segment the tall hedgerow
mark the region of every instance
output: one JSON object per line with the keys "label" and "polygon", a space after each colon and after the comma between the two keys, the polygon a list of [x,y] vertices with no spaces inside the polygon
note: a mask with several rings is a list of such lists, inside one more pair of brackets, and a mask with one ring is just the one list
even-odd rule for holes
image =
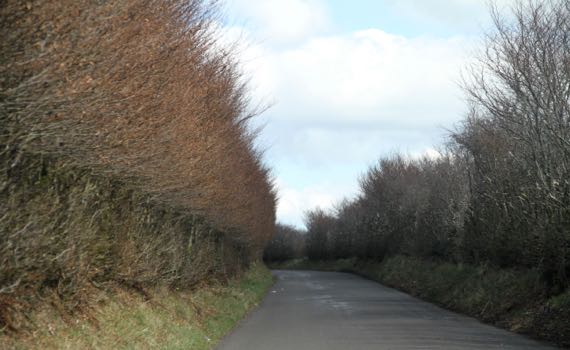
{"label": "tall hedgerow", "polygon": [[260,244],[272,233],[275,198],[269,172],[255,148],[246,122],[253,112],[249,109],[247,90],[241,81],[232,52],[219,49],[217,33],[212,29],[217,14],[215,6],[203,0],[179,1],[128,0],[124,1],[4,1],[1,8],[2,24],[1,62],[2,90],[2,153],[11,155],[16,163],[25,152],[63,155],[82,165],[90,166],[103,173],[112,173],[152,194],[155,199],[173,206],[201,212],[217,226],[238,231],[243,238]]}
{"label": "tall hedgerow", "polygon": [[[10,295],[27,284],[63,286],[65,278],[74,278],[73,291],[79,290],[77,280],[116,278],[134,283],[165,281],[173,283],[186,273],[208,274],[218,256],[205,254],[204,241],[219,245],[221,255],[228,251],[220,242],[227,241],[247,251],[247,259],[260,256],[262,248],[274,230],[276,196],[270,173],[254,143],[255,135],[248,126],[249,119],[257,113],[250,109],[248,91],[237,68],[235,52],[221,45],[216,28],[218,17],[217,4],[204,0],[48,0],[26,1],[7,0],[0,2],[0,164],[0,297]],[[73,219],[75,214],[85,220],[80,226]],[[82,230],[88,238],[81,240],[77,230]],[[121,255],[134,257],[119,262]]]}

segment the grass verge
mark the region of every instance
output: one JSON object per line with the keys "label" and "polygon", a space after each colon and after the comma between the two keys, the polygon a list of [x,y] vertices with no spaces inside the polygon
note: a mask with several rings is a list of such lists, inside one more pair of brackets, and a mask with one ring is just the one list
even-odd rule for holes
{"label": "grass verge", "polygon": [[485,322],[539,339],[549,341],[565,347],[570,347],[570,290],[555,296],[549,296],[538,272],[534,270],[515,270],[497,269],[490,266],[471,266],[429,261],[411,257],[395,256],[386,259],[382,262],[365,261],[354,259],[345,259],[330,261],[310,261],[306,259],[294,260],[272,265],[271,268],[286,269],[308,269],[312,270],[352,272],[382,283],[443,307],[452,310],[475,317]]}
{"label": "grass verge", "polygon": [[90,310],[79,315],[62,317],[53,305],[37,311],[33,316],[37,329],[26,334],[9,335],[0,333],[0,348],[5,349],[171,349],[212,349],[225,334],[231,330],[246,313],[258,304],[273,281],[270,271],[263,264],[255,264],[243,275],[224,284],[218,283],[201,287],[194,291],[168,290],[161,289],[147,292],[145,296],[118,288],[114,293],[105,292],[98,296],[99,302]]}

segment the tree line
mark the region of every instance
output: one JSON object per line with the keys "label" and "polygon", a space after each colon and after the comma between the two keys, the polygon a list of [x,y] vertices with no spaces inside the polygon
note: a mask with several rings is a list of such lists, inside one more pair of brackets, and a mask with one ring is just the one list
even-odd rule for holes
{"label": "tree line", "polygon": [[289,260],[302,258],[306,255],[305,248],[305,232],[293,226],[277,223],[275,233],[264,249],[263,259],[266,261],[273,262],[281,262]]}
{"label": "tree line", "polygon": [[561,0],[520,2],[507,13],[492,9],[493,29],[487,34],[485,46],[465,76],[464,83],[470,113],[449,136],[438,157],[412,158],[397,154],[382,158],[359,179],[360,191],[357,198],[340,202],[332,212],[315,209],[306,214],[306,250],[309,258],[317,260],[355,257],[380,260],[387,256],[398,254],[459,263],[490,264],[501,267],[538,269],[549,286],[555,291],[568,287],[570,280],[570,3]]}

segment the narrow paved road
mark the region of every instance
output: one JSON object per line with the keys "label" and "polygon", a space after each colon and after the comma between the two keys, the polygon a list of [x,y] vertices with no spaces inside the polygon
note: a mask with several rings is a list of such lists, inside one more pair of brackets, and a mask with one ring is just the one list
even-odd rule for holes
{"label": "narrow paved road", "polygon": [[351,274],[327,272],[297,271],[273,271],[278,280],[258,309],[251,314],[220,344],[218,350],[328,350],[383,349],[398,350],[427,349],[553,349],[519,335],[482,324],[474,319],[453,313],[376,283]]}

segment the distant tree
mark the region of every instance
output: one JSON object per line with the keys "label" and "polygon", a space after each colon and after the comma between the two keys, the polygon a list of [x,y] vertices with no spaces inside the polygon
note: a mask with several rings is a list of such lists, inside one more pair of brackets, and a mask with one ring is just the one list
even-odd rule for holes
{"label": "distant tree", "polygon": [[303,257],[305,254],[305,239],[306,233],[290,225],[277,224],[275,234],[271,240],[270,240],[265,248],[263,257],[265,261],[283,261]]}
{"label": "distant tree", "polygon": [[333,258],[331,244],[334,236],[334,232],[336,224],[336,218],[332,215],[325,212],[319,208],[312,211],[308,211],[305,215],[305,225],[307,229],[306,245],[307,255],[310,260],[323,260]]}

